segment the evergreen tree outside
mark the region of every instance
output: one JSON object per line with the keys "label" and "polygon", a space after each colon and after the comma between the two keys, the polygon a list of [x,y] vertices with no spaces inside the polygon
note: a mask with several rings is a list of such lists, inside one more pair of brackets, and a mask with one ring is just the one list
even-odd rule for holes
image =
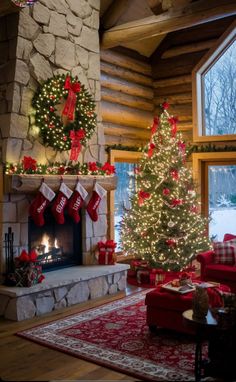
{"label": "evergreen tree outside", "polygon": [[151,266],[169,270],[179,271],[186,267],[195,257],[198,252],[211,248],[211,244],[207,234],[207,219],[200,214],[200,204],[195,190],[191,172],[186,165],[186,146],[181,135],[176,129],[177,118],[170,116],[167,111],[169,105],[165,101],[162,105],[162,112],[159,118],[155,116],[151,130],[151,138],[149,144],[145,147],[143,156],[136,171],[136,192],[131,199],[131,209],[124,214],[121,224],[121,239],[123,251],[129,254],[134,254],[136,258],[141,258],[148,261]]}

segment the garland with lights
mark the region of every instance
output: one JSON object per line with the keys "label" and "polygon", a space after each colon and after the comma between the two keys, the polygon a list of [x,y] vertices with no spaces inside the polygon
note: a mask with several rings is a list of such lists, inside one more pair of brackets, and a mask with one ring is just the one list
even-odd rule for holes
{"label": "garland with lights", "polygon": [[23,8],[27,6],[31,6],[35,4],[38,1],[36,0],[11,0],[14,5],[16,5],[18,7]]}
{"label": "garland with lights", "polygon": [[102,165],[101,163],[97,162],[91,162],[82,164],[78,163],[74,164],[71,162],[62,164],[58,163],[44,164],[39,164],[34,158],[25,156],[24,157],[21,162],[16,164],[7,162],[5,166],[5,174],[9,175],[20,174],[31,174],[54,175],[99,175],[108,176],[116,174],[115,167],[107,162]]}
{"label": "garland with lights", "polygon": [[32,104],[35,109],[35,122],[39,129],[44,144],[51,147],[57,151],[71,150],[71,160],[77,160],[82,144],[84,147],[93,134],[96,126],[96,122],[95,103],[89,93],[81,83],[71,76],[62,74],[49,79],[39,88],[32,101]]}

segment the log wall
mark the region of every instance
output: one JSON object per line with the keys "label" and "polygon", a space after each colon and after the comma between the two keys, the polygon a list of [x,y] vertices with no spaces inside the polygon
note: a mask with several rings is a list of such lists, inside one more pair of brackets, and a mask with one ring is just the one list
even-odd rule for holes
{"label": "log wall", "polygon": [[[192,143],[193,139],[192,94],[192,71],[205,54],[216,44],[219,38],[233,21],[236,17],[222,19],[185,30],[169,33],[152,56],[148,59],[137,54],[127,49],[110,49],[101,51],[101,81],[102,97],[101,110],[105,136],[105,144],[109,146],[117,144],[124,146],[142,146],[149,140],[150,134],[149,129],[154,115],[160,113],[160,105],[165,101],[170,103],[169,113],[179,117],[178,128],[186,141]],[[217,142],[218,147],[226,142]]]}
{"label": "log wall", "polygon": [[147,61],[140,56],[132,57],[115,50],[105,50],[101,52],[101,110],[105,136],[105,144],[109,146],[120,144],[124,146],[142,146],[148,141],[150,134],[148,129],[152,122],[154,106],[153,100],[154,96],[151,66]]}
{"label": "log wall", "polygon": [[189,142],[192,142],[193,136],[192,111],[192,70],[201,59],[214,45],[220,37],[233,21],[234,18],[230,17],[205,24],[186,30],[171,33],[165,38],[151,58],[153,82],[154,88],[154,113],[159,113],[159,105],[164,101],[170,102],[170,107],[168,111],[172,114],[178,116],[179,121],[178,128],[183,134],[184,139]]}

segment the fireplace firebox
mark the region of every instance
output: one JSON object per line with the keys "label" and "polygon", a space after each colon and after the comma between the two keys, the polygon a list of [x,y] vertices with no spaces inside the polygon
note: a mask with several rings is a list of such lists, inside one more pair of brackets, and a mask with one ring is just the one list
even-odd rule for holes
{"label": "fireplace firebox", "polygon": [[43,271],[48,271],[70,266],[82,264],[82,226],[81,221],[77,224],[65,213],[65,224],[58,224],[52,214],[49,207],[44,213],[45,224],[40,227],[36,225],[33,220],[29,216],[28,229],[28,234],[29,250],[36,250],[38,255],[38,259],[41,262]]}

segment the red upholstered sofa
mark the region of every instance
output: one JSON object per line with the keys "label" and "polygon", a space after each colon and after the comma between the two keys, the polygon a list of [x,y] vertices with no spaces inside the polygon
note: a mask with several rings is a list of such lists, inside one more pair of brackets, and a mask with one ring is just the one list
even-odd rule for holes
{"label": "red upholstered sofa", "polygon": [[[223,264],[215,263],[215,250],[210,250],[206,252],[199,253],[196,258],[201,264],[201,279],[207,281],[213,281],[221,283],[227,285],[231,288],[231,292],[236,293],[236,258],[234,264]],[[223,242],[227,242],[229,240],[236,239],[236,235],[225,234]]]}

